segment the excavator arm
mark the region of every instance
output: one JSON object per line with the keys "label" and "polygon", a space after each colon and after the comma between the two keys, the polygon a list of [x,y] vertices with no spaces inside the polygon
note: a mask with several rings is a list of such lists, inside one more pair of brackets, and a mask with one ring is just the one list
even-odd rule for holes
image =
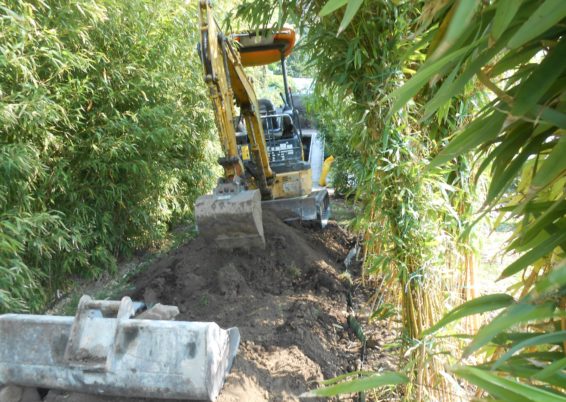
{"label": "excavator arm", "polygon": [[[227,248],[241,247],[246,248],[265,247],[262,218],[261,200],[273,198],[271,185],[275,175],[271,169],[256,98],[253,88],[243,69],[239,56],[226,36],[220,30],[213,16],[209,0],[199,0],[199,7],[201,40],[200,45],[201,60],[204,68],[204,76],[210,95],[223,154],[219,161],[225,172],[212,194],[199,197],[195,204],[195,215],[200,235],[220,247]],[[235,123],[236,119],[236,104],[239,108],[246,125],[252,167],[248,161],[246,168],[238,151]]]}
{"label": "excavator arm", "polygon": [[257,99],[252,84],[246,75],[240,59],[240,55],[234,48],[230,39],[219,30],[208,1],[200,0],[200,21],[201,41],[200,50],[202,62],[204,67],[205,81],[209,89],[212,102],[221,145],[224,155],[218,162],[224,167],[224,182],[229,182],[243,178],[247,174],[244,169],[243,162],[239,155],[236,140],[236,130],[234,124],[236,120],[235,105],[239,106],[247,131],[250,151],[254,165],[254,179],[263,199],[272,199],[271,189],[268,183],[272,181],[275,176],[269,164],[269,158],[262,126]]}

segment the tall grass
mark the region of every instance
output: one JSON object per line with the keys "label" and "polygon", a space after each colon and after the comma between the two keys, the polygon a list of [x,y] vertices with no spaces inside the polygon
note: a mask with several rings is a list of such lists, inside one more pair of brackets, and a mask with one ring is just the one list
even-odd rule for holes
{"label": "tall grass", "polygon": [[212,183],[209,168],[211,160],[212,119],[201,77],[200,64],[195,49],[198,40],[196,4],[186,4],[173,1],[156,2],[141,0],[128,1],[100,0],[44,1],[0,0],[0,225],[0,311],[37,311],[55,290],[64,286],[73,275],[96,275],[115,266],[116,258],[135,249],[146,247],[162,239],[171,224],[190,217],[193,200]]}

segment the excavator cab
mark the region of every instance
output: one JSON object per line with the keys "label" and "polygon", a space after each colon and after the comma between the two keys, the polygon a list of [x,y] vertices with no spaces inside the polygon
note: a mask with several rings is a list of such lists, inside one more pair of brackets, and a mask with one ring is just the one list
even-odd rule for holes
{"label": "excavator cab", "polygon": [[[276,174],[283,175],[290,172],[310,172],[310,166],[307,160],[308,156],[308,140],[303,137],[299,115],[295,107],[288,80],[286,64],[287,57],[293,52],[296,40],[296,33],[292,28],[286,27],[278,31],[263,30],[231,35],[238,43],[237,47],[242,65],[246,67],[253,67],[276,63],[280,63],[283,83],[282,103],[281,107],[276,107],[270,99],[260,98],[258,104],[271,168]],[[279,199],[303,196],[311,192],[312,183],[305,173],[303,182],[294,192],[274,190],[273,199]],[[245,150],[240,154],[244,159],[244,164],[254,162],[244,158],[249,154],[246,150],[248,141],[246,134],[242,133],[239,139],[240,150]]]}
{"label": "excavator cab", "polygon": [[[276,63],[280,63],[283,81],[282,106],[277,108],[271,100],[263,98],[257,99],[261,116],[264,135],[266,139],[271,166],[275,173],[301,167],[300,162],[304,160],[305,153],[303,147],[303,141],[299,117],[294,107],[293,100],[288,82],[286,59],[292,52],[295,46],[296,36],[295,31],[291,28],[287,27],[274,33],[270,30],[251,31],[251,32],[231,35],[238,43],[237,48],[239,52],[241,62],[244,67],[253,67]],[[239,144],[245,146],[247,142],[247,136],[243,133],[241,134]]]}

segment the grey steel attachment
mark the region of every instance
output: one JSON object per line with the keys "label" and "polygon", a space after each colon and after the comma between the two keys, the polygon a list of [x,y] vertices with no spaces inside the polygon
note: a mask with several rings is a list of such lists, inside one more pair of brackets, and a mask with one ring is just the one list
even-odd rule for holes
{"label": "grey steel attachment", "polygon": [[323,228],[327,225],[330,211],[328,190],[324,189],[312,191],[308,196],[261,201],[260,190],[245,190],[233,187],[231,183],[217,186],[212,195],[205,195],[198,198],[195,205],[195,212],[198,230],[200,235],[220,248],[230,249],[234,248],[261,249],[265,248],[265,241],[262,217],[262,208],[272,211],[284,221],[297,220],[313,222]]}
{"label": "grey steel attachment", "polygon": [[198,231],[201,236],[214,243],[220,248],[228,249],[237,248],[265,248],[265,241],[262,220],[261,197],[259,190],[245,190],[238,188],[231,189],[232,183],[219,184],[212,195],[205,195],[198,198],[195,204],[195,213]]}
{"label": "grey steel attachment", "polygon": [[[8,314],[0,316],[0,385],[16,385],[26,387],[36,387],[117,396],[174,399],[215,400],[222,387],[237,352],[240,336],[237,328],[223,330],[214,322],[189,322],[131,318],[139,308],[139,303],[133,303],[129,297],[124,297],[121,302],[93,300],[88,296],[82,296],[75,317]],[[162,306],[170,311],[176,307]]]}

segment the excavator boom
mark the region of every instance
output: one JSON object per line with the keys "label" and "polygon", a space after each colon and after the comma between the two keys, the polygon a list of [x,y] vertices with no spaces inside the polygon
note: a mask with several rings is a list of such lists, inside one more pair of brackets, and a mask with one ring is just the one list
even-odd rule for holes
{"label": "excavator boom", "polygon": [[[201,0],[199,9],[201,37],[200,50],[204,71],[205,79],[213,106],[220,141],[224,155],[219,161],[224,170],[224,174],[213,194],[201,197],[196,201],[195,212],[199,233],[204,237],[224,248],[265,246],[263,232],[261,208],[261,199],[271,199],[272,193],[267,181],[272,181],[274,176],[269,164],[269,158],[254,90],[245,73],[238,54],[227,37],[220,32],[211,12],[209,1]],[[234,110],[237,103],[247,128],[249,143],[248,149],[255,166],[254,190],[246,190],[246,173],[243,161],[238,151],[234,122],[237,117]]]}

